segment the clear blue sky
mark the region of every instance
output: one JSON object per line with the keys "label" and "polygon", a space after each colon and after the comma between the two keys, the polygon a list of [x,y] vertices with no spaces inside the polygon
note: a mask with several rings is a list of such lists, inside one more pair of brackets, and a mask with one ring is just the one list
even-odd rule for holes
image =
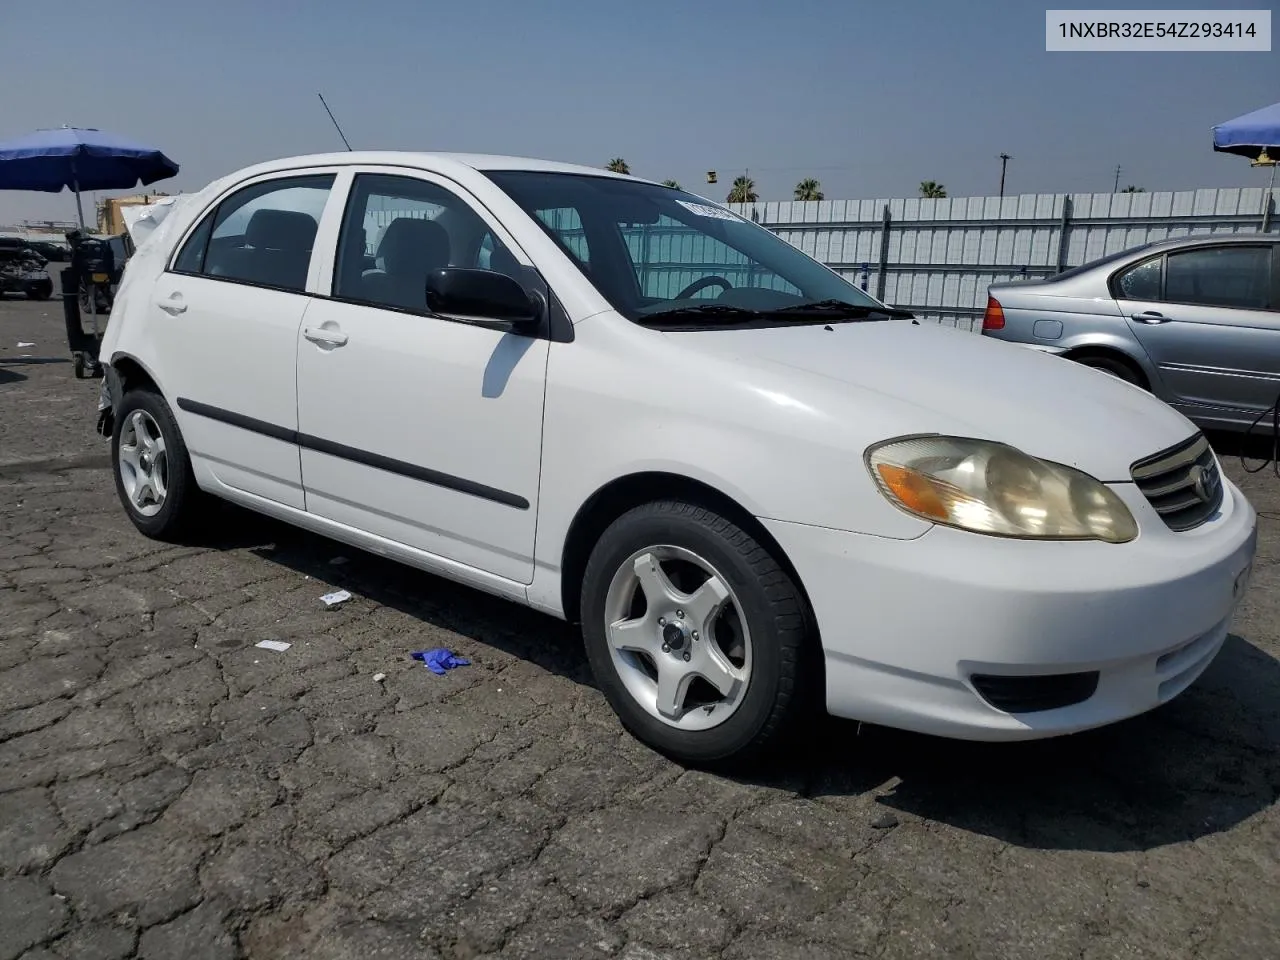
{"label": "clear blue sky", "polygon": [[[1210,150],[1211,125],[1280,99],[1280,54],[1051,54],[1044,51],[1044,4],[1015,0],[905,0],[853,3],[830,0],[648,0],[644,3],[500,0],[471,4],[399,0],[92,0],[0,2],[0,63],[6,82],[0,139],[61,123],[102,127],[158,145],[183,167],[179,177],[156,188],[191,190],[246,163],[342,147],[315,94],[321,89],[356,148],[461,150],[520,154],[599,165],[622,155],[636,173],[721,197],[734,175],[748,168],[764,199],[784,199],[806,174],[820,178],[827,198],[911,196],[924,178],[943,182],[952,196],[996,193],[1001,150],[1011,153],[1006,193],[1110,190],[1117,162],[1122,180],[1154,190],[1265,184],[1265,172]],[[24,217],[73,215],[71,196],[0,192],[0,224]],[[1197,7],[1238,8],[1248,0],[1199,0]],[[704,184],[708,169],[719,171],[720,185]]]}

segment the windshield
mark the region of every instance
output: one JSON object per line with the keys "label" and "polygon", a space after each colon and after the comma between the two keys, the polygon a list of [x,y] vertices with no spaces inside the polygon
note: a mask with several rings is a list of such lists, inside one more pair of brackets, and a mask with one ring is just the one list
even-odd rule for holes
{"label": "windshield", "polygon": [[[778,323],[836,319],[842,304],[854,305],[864,317],[869,312],[884,314],[884,305],[764,228],[682,190],[644,183],[583,174],[519,171],[486,171],[486,175],[539,222],[618,312],[634,322],[655,323],[688,314],[733,321],[743,318]],[[805,305],[817,305],[819,311],[788,312]]]}

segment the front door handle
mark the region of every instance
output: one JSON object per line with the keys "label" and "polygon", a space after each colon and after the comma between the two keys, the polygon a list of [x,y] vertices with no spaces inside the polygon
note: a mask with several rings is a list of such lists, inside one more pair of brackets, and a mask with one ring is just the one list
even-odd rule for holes
{"label": "front door handle", "polygon": [[1152,325],[1168,322],[1170,318],[1156,311],[1143,311],[1132,315],[1131,319],[1140,323]]}
{"label": "front door handle", "polygon": [[309,328],[304,328],[304,337],[310,341],[319,345],[338,347],[345,345],[348,341],[348,335],[338,330],[321,328]]}
{"label": "front door handle", "polygon": [[166,299],[159,302],[158,305],[161,310],[172,315],[177,315],[187,311],[187,306],[183,301],[181,294],[176,292]]}

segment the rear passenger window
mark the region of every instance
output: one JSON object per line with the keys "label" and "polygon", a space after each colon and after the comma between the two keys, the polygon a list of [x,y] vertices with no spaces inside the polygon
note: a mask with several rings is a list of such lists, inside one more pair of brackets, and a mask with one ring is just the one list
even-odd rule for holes
{"label": "rear passenger window", "polygon": [[1166,299],[1171,302],[1232,308],[1265,309],[1269,304],[1271,280],[1270,276],[1271,250],[1269,246],[1235,246],[1190,250],[1169,254],[1166,281]]}
{"label": "rear passenger window", "polygon": [[225,199],[188,239],[173,265],[178,272],[299,292],[304,292],[311,256],[319,223],[334,179],[332,174],[271,180],[249,186]]}
{"label": "rear passenger window", "polygon": [[1155,257],[1128,269],[1119,279],[1120,298],[1132,300],[1159,300],[1161,296],[1162,268],[1163,257]]}

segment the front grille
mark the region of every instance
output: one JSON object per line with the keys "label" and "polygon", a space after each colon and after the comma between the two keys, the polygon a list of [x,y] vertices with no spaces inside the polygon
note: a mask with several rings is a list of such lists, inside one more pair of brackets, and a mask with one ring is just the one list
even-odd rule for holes
{"label": "front grille", "polygon": [[1223,482],[1216,460],[1207,440],[1201,433],[1187,441],[1133,464],[1131,474],[1134,482],[1169,528],[1175,531],[1187,531],[1207,521],[1220,507],[1223,497]]}
{"label": "front grille", "polygon": [[991,706],[1008,713],[1018,714],[1057,709],[1080,703],[1088,699],[1096,692],[1100,675],[1097,671],[1075,673],[1031,676],[986,675],[976,674],[970,678],[976,690]]}

